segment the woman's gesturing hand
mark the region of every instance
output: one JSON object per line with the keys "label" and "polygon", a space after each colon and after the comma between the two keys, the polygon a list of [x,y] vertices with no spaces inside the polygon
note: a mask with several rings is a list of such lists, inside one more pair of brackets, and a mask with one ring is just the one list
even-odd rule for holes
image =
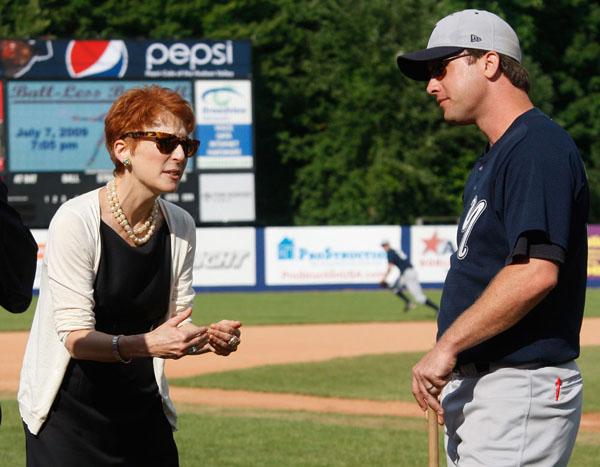
{"label": "woman's gesturing hand", "polygon": [[174,359],[178,359],[191,353],[200,353],[193,350],[202,350],[210,340],[207,327],[199,327],[190,323],[182,325],[185,320],[189,318],[192,312],[192,308],[190,307],[174,316],[158,327],[146,335],[146,341],[151,355],[155,357]]}
{"label": "woman's gesturing hand", "polygon": [[226,356],[237,350],[237,346],[241,343],[240,337],[241,333],[239,328],[242,326],[241,321],[223,320],[217,323],[211,324],[208,331],[210,344],[213,348],[216,354]]}

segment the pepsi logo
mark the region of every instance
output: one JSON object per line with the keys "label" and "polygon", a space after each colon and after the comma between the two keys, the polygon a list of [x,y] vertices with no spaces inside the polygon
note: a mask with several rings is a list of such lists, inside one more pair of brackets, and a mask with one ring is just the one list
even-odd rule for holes
{"label": "pepsi logo", "polygon": [[73,40],[69,42],[66,51],[66,64],[69,75],[73,78],[95,77],[118,78],[123,77],[127,69],[128,61],[128,55],[125,43],[121,40]]}

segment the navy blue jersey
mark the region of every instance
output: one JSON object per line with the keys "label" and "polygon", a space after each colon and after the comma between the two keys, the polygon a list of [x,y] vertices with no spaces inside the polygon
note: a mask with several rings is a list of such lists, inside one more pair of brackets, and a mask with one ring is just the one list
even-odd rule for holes
{"label": "navy blue jersey", "polygon": [[579,334],[583,315],[587,276],[587,220],[589,197],[586,174],[576,146],[568,134],[538,109],[533,109],[518,117],[501,138],[477,161],[468,178],[463,195],[464,210],[460,220],[457,238],[457,251],[451,256],[451,266],[445,282],[438,322],[438,339],[464,310],[474,303],[497,273],[518,255],[550,259],[560,264],[558,285],[514,327],[458,355],[458,364],[493,362],[512,364],[530,363],[557,364],[579,356]]}
{"label": "navy blue jersey", "polygon": [[412,268],[412,265],[403,252],[400,252],[400,255],[394,250],[390,248],[387,252],[388,263],[394,264],[400,271],[400,273],[404,273],[405,269]]}

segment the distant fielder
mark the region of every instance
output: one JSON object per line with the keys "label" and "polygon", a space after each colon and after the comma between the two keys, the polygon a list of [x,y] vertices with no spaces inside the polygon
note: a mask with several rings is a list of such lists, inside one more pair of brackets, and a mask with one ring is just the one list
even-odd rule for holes
{"label": "distant fielder", "polygon": [[[405,312],[415,308],[416,306],[403,291],[407,289],[417,303],[426,305],[438,312],[438,306],[426,297],[422,290],[417,273],[413,266],[406,256],[402,251],[398,252],[390,247],[389,241],[383,240],[381,243],[382,248],[386,251],[388,263],[388,266],[384,275],[380,282],[381,288],[391,288],[397,296],[405,302]],[[400,273],[399,277],[392,285],[388,285],[386,280],[394,266],[398,268]]]}

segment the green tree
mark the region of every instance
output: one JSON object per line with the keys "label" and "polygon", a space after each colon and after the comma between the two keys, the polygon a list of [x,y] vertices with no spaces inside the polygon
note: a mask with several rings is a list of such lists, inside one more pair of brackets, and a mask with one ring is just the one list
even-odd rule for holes
{"label": "green tree", "polygon": [[[455,0],[225,0],[27,0],[23,2],[0,0],[3,36],[32,37],[36,36],[92,38],[178,38],[251,39],[253,46],[257,200],[259,223],[270,225],[411,223],[419,216],[458,216],[461,210],[462,186],[472,165],[486,142],[475,127],[455,127],[445,124],[436,105],[424,90],[426,84],[410,81],[399,73],[394,62],[397,51],[423,48],[436,21],[452,11],[480,6],[480,2]],[[592,221],[600,222],[600,51],[599,41],[600,5],[584,0],[505,0],[487,2],[485,8],[503,16],[517,31],[532,80],[532,101],[572,133],[587,165],[592,195]]]}

